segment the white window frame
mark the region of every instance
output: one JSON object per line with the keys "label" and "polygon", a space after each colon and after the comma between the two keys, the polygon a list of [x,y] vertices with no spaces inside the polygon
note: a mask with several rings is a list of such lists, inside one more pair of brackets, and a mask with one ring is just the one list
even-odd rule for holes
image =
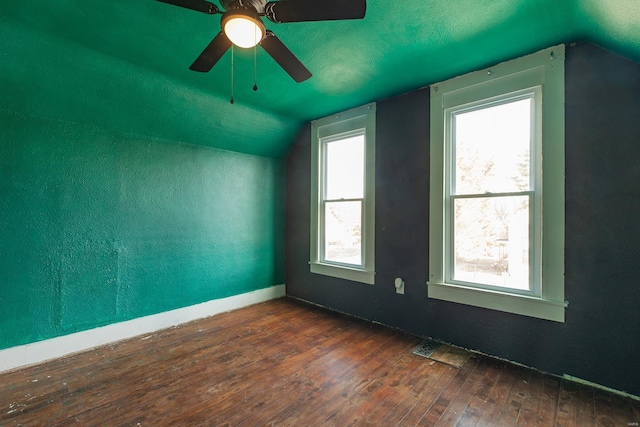
{"label": "white window frame", "polygon": [[[567,303],[564,299],[564,168],[564,45],[558,45],[533,54],[443,82],[431,86],[430,174],[429,267],[428,296],[432,298],[560,322],[564,322]],[[447,149],[450,131],[447,127],[449,114],[465,109],[489,105],[493,102],[505,102],[509,99],[534,94],[537,122],[535,149],[532,155],[533,168],[539,167],[541,175],[533,186],[533,219],[531,236],[534,242],[534,260],[531,290],[526,292],[515,290],[469,285],[449,280],[447,251],[452,238],[445,221],[451,199],[447,193],[452,157]]]}
{"label": "white window frame", "polygon": [[[375,281],[375,121],[376,103],[371,103],[345,112],[320,119],[311,122],[311,177],[310,272],[373,285]],[[362,250],[362,263],[361,267],[333,262],[323,261],[324,245],[323,217],[321,213],[323,206],[323,196],[325,177],[325,148],[328,143],[351,137],[363,134],[365,141],[364,177],[364,191],[361,228]]]}

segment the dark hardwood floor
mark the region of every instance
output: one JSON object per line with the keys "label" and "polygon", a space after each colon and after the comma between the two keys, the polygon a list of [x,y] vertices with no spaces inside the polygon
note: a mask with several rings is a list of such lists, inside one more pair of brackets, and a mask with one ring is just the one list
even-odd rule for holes
{"label": "dark hardwood floor", "polygon": [[367,426],[417,425],[468,426],[630,426],[640,422],[639,402],[475,354],[461,369],[411,354],[420,339],[376,325],[346,317],[289,299],[281,299],[257,305],[24,369],[0,375],[0,426],[194,426],[198,425]]}

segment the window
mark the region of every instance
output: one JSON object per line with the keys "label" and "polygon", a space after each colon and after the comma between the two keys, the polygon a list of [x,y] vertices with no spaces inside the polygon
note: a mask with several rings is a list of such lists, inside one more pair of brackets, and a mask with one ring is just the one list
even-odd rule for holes
{"label": "window", "polygon": [[375,104],[371,104],[312,122],[312,171],[310,272],[370,284],[374,284],[374,235],[375,225],[374,221],[375,207],[374,203],[375,119]]}
{"label": "window", "polygon": [[537,53],[431,86],[431,147],[429,297],[513,313],[562,322],[567,304],[564,300],[564,44]]}

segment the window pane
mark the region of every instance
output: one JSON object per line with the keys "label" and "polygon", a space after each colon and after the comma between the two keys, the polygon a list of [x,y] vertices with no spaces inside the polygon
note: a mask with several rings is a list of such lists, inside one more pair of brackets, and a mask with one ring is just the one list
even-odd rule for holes
{"label": "window pane", "polygon": [[361,237],[361,202],[350,202],[329,202],[325,203],[325,213],[324,217],[325,231],[325,260],[330,261],[361,266],[362,262]]}
{"label": "window pane", "polygon": [[364,135],[360,135],[349,138],[326,143],[326,198],[332,200],[344,198],[345,199],[362,198],[364,191]]}
{"label": "window pane", "polygon": [[495,106],[453,115],[454,124],[455,170],[455,194],[483,194],[488,192],[497,193],[530,190],[530,165],[531,111],[532,99],[525,99]]}
{"label": "window pane", "polygon": [[517,289],[529,290],[529,196],[510,196],[508,197],[493,197],[462,199],[454,199],[454,262],[453,280]]}

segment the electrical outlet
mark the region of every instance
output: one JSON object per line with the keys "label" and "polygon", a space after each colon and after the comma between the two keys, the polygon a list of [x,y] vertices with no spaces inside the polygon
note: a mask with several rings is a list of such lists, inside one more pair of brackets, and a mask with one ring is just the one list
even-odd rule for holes
{"label": "electrical outlet", "polygon": [[396,293],[399,294],[404,294],[404,282],[402,278],[397,278],[395,279],[395,283]]}

